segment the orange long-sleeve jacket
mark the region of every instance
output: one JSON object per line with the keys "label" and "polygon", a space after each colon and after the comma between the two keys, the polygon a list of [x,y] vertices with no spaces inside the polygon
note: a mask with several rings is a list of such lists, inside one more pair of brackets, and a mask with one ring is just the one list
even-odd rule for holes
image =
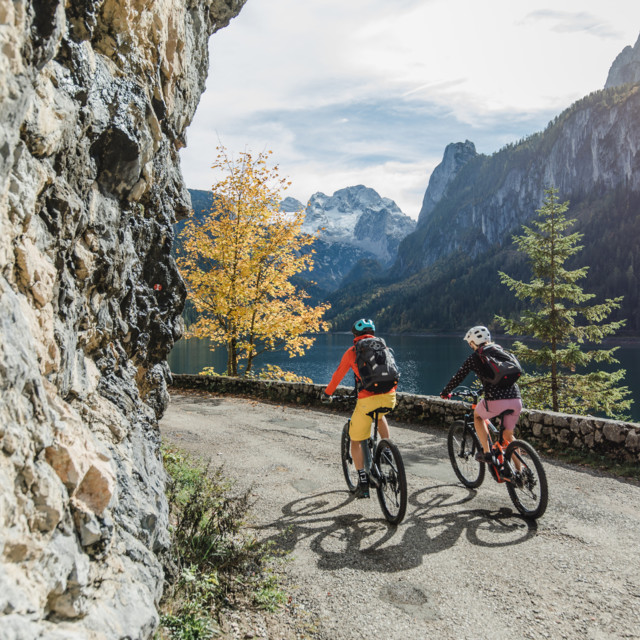
{"label": "orange long-sleeve jacket", "polygon": [[[332,395],[349,370],[353,370],[359,382],[360,378],[356,363],[355,344],[362,339],[375,337],[371,334],[365,334],[354,338],[354,346],[350,347],[343,355],[340,362],[329,383],[325,389],[326,395]],[[376,395],[372,392],[363,389],[358,392],[358,398],[364,398]],[[397,386],[388,392],[392,393],[396,391]]]}

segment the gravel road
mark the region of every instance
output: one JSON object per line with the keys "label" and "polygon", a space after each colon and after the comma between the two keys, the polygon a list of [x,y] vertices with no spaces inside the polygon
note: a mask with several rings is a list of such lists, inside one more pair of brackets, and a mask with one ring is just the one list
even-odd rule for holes
{"label": "gravel road", "polygon": [[353,500],[347,491],[339,459],[339,441],[346,414],[331,410],[313,410],[201,393],[173,393],[170,407],[160,424],[164,440],[212,460],[214,467],[224,463],[225,475],[236,480],[239,489],[252,487],[255,498],[250,524],[262,539],[272,539],[292,553],[286,570],[291,603],[280,616],[230,617],[226,624],[228,638],[351,640],[364,637],[394,640],[453,639],[574,638],[584,640],[640,638],[640,485],[543,458],[550,487],[549,508],[536,525],[521,518],[512,506],[505,488],[487,476],[479,490],[466,490],[456,479],[446,455],[446,431],[390,421],[392,438],[401,450],[407,468],[409,503],[405,520],[397,527],[389,526],[383,518],[374,492],[369,500]]}

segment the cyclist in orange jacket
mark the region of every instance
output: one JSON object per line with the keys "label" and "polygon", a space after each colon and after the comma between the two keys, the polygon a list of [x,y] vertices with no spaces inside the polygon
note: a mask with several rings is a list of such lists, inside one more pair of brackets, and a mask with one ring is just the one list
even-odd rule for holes
{"label": "cyclist in orange jacket", "polygon": [[[354,495],[358,498],[369,498],[369,482],[364,466],[364,456],[361,443],[369,438],[371,433],[372,417],[366,414],[378,408],[384,407],[394,409],[396,402],[396,385],[390,391],[378,394],[362,389],[358,392],[358,399],[350,423],[351,453],[354,463],[359,475],[359,483]],[[349,370],[353,370],[357,380],[360,384],[360,377],[356,361],[356,355],[355,346],[357,342],[366,338],[372,338],[375,334],[375,326],[372,320],[366,319],[360,319],[353,324],[354,345],[347,349],[324,392],[325,400],[331,396]],[[380,415],[378,425],[379,433],[381,438],[389,438],[389,428],[385,415]]]}

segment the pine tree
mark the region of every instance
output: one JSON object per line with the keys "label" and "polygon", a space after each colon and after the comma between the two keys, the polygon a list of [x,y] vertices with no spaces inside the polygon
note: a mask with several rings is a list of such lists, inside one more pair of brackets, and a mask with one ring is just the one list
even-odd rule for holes
{"label": "pine tree", "polygon": [[[509,334],[532,337],[540,345],[528,346],[518,340],[513,346],[513,351],[523,364],[532,363],[537,371],[522,376],[521,383],[524,401],[529,407],[578,414],[599,413],[618,418],[631,407],[629,388],[620,385],[626,372],[622,369],[613,372],[597,371],[579,374],[575,371],[592,363],[605,364],[618,362],[614,355],[617,348],[605,349],[592,348],[624,326],[625,321],[603,322],[612,312],[620,307],[622,297],[607,299],[601,304],[586,304],[595,294],[585,293],[578,282],[586,276],[589,267],[569,269],[564,264],[582,249],[578,244],[583,234],[567,232],[575,221],[565,218],[570,203],[559,203],[556,188],[545,190],[545,199],[531,227],[524,226],[524,235],[513,237],[518,249],[528,256],[532,274],[531,282],[517,281],[501,271],[499,276],[519,300],[528,301],[531,306],[518,319],[496,318]],[[576,324],[580,317],[584,323]]]}
{"label": "pine tree", "polygon": [[243,375],[251,372],[255,357],[265,351],[284,349],[291,356],[303,354],[314,341],[313,333],[327,329],[327,324],[321,319],[328,308],[327,303],[312,307],[305,302],[310,296],[293,285],[292,279],[296,274],[313,268],[313,250],[308,248],[316,239],[301,231],[304,218],[304,210],[291,214],[278,210],[283,191],[291,184],[279,176],[277,166],[271,167],[267,163],[270,152],[261,153],[255,158],[248,152],[241,153],[237,159],[231,159],[223,147],[219,147],[217,159],[213,166],[223,177],[213,185],[213,205],[209,214],[200,220],[191,216],[181,233],[183,244],[177,263],[187,284],[188,296],[197,313],[197,319],[188,328],[188,336],[212,339],[213,344],[226,344],[228,357],[227,374],[235,376],[241,373],[239,363],[244,363]]}

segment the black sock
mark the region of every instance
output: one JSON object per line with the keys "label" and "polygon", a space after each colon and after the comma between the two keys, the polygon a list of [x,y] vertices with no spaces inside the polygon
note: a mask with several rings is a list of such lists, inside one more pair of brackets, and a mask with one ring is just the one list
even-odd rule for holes
{"label": "black sock", "polygon": [[368,481],[368,478],[365,470],[364,469],[360,469],[359,471],[358,469],[359,478],[360,482],[365,483],[369,482]]}

